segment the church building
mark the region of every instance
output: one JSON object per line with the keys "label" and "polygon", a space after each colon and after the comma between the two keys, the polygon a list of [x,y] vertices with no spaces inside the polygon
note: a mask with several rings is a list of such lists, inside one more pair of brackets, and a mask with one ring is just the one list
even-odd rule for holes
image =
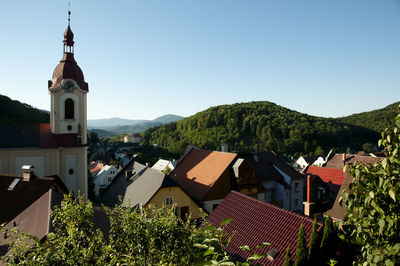
{"label": "church building", "polygon": [[7,174],[22,175],[22,165],[32,165],[36,176],[49,176],[58,175],[70,191],[87,195],[87,150],[88,146],[87,133],[87,103],[88,83],[85,82],[83,73],[74,58],[74,35],[70,26],[70,12],[68,12],[68,27],[64,33],[63,48],[63,55],[61,60],[54,70],[52,79],[48,81],[48,92],[50,96],[50,123],[46,124],[21,123],[15,124],[0,124],[1,137],[0,142],[0,173]]}

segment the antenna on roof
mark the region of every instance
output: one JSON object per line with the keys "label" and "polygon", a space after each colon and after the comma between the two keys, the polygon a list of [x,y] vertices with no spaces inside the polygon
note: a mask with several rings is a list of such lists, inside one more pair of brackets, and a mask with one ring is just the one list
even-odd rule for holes
{"label": "antenna on roof", "polygon": [[68,2],[69,7],[68,8],[68,26],[70,26],[70,18],[71,13],[70,9],[71,11],[70,6],[70,2]]}

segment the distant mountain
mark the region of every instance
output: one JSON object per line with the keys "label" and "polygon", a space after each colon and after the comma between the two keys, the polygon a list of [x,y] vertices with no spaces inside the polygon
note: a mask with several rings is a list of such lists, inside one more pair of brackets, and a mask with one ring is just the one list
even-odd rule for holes
{"label": "distant mountain", "polygon": [[6,96],[0,94],[0,123],[49,123],[50,119],[49,112],[35,108],[27,104],[19,102],[20,101],[13,100]]}
{"label": "distant mountain", "polygon": [[184,118],[184,117],[172,114],[168,114],[157,118],[153,120],[143,120],[145,119],[137,120],[125,119],[116,117],[107,119],[90,119],[87,121],[88,125],[88,128],[105,129],[115,131],[119,126],[124,131],[123,127],[127,126],[131,126],[139,124],[143,124],[154,123],[152,126],[156,125],[169,123],[178,121]]}
{"label": "distant mountain", "polygon": [[376,144],[380,136],[379,132],[386,126],[393,122],[395,113],[391,111],[383,111],[379,110],[337,119],[312,116],[294,111],[267,101],[264,102],[253,102],[216,106],[176,122],[148,129],[142,133],[145,143],[150,144],[156,143],[161,147],[165,148],[174,153],[181,153],[187,145],[195,145],[202,148],[214,150],[220,148],[223,143],[229,144],[231,150],[248,152],[255,149],[272,150],[280,154],[292,155],[296,156],[300,154],[307,155],[314,155],[326,154],[332,147],[338,152],[345,151],[349,148],[359,152],[364,143]]}
{"label": "distant mountain", "polygon": [[147,121],[149,120],[136,120],[126,119],[115,117],[114,118],[104,119],[89,119],[87,120],[88,128],[97,128],[101,129],[113,127],[117,126],[132,125],[138,123],[142,123]]}
{"label": "distant mountain", "polygon": [[172,114],[166,114],[168,115],[164,115],[153,120],[150,122],[158,122],[164,124],[170,123],[172,122],[176,122],[183,119],[184,117]]}
{"label": "distant mountain", "polygon": [[[92,120],[88,120],[88,124],[89,132],[96,132],[100,138],[114,137],[123,134],[140,133],[149,128],[158,126],[169,123],[178,121],[184,118],[180,116],[171,114],[168,114],[157,118],[153,120],[132,120],[117,118],[106,119]],[[114,124],[114,126],[103,126],[107,124],[111,125]],[[98,125],[104,125],[102,126],[92,126],[97,124]],[[129,124],[122,124],[127,123]]]}

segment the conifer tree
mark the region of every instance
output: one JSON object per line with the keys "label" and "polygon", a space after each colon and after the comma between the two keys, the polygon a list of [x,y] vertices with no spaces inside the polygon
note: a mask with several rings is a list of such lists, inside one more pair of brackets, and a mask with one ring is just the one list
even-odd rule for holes
{"label": "conifer tree", "polygon": [[300,266],[307,265],[307,251],[306,240],[303,223],[302,223],[299,229],[297,245],[296,254],[294,265],[296,266]]}
{"label": "conifer tree", "polygon": [[291,266],[292,263],[291,258],[290,246],[287,247],[287,248],[285,257],[283,266]]}
{"label": "conifer tree", "polygon": [[334,254],[334,248],[335,234],[334,229],[333,222],[330,216],[329,214],[325,221],[324,226],[323,234],[320,247],[320,251],[321,259],[326,260],[333,254]]}
{"label": "conifer tree", "polygon": [[308,258],[310,266],[311,265],[316,265],[318,264],[319,252],[319,235],[317,230],[318,226],[318,224],[316,219],[315,217],[313,224],[312,232],[310,238],[308,253]]}

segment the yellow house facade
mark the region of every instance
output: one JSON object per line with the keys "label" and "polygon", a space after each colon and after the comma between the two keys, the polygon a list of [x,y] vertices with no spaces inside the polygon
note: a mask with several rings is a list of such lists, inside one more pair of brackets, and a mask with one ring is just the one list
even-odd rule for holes
{"label": "yellow house facade", "polygon": [[183,219],[190,215],[192,219],[197,219],[202,217],[202,213],[201,209],[197,203],[189,197],[189,195],[185,192],[178,186],[174,186],[170,187],[161,187],[153,196],[145,206],[146,208],[150,210],[154,207],[159,208],[163,206],[167,206],[175,204],[176,208],[175,212],[177,216]]}

